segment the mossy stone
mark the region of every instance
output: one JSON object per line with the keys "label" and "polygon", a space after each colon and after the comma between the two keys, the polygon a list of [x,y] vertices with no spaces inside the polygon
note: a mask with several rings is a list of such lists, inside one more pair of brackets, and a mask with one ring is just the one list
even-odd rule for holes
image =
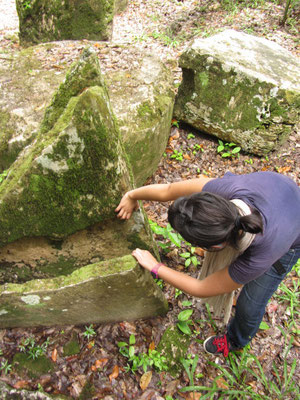
{"label": "mossy stone", "polygon": [[79,353],[80,351],[80,345],[76,335],[75,334],[71,337],[73,338],[63,346],[63,356],[66,357],[75,355]]}
{"label": "mossy stone", "polygon": [[158,351],[166,358],[166,362],[168,366],[168,372],[174,377],[178,377],[181,372],[183,368],[180,358],[185,358],[188,349],[190,344],[190,338],[186,335],[180,332],[176,326],[171,326],[166,329],[157,348]]}
{"label": "mossy stone", "polygon": [[33,379],[39,378],[41,376],[54,370],[54,366],[53,362],[49,360],[46,356],[40,356],[35,359],[30,359],[27,354],[23,353],[16,353],[14,357],[12,362],[13,368],[17,370],[19,375],[26,377],[27,376]]}

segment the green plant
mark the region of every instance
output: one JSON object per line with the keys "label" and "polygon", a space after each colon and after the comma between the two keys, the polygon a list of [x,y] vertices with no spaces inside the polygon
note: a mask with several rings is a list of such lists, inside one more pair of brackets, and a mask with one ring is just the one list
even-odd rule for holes
{"label": "green plant", "polygon": [[91,337],[92,337],[96,335],[96,332],[94,330],[92,325],[88,326],[89,327],[85,326],[85,332],[83,332],[83,336],[87,337],[88,341],[90,338]]}
{"label": "green plant", "polygon": [[229,143],[225,143],[221,140],[218,140],[219,145],[216,152],[221,153],[222,157],[226,158],[227,157],[231,157],[231,158],[239,156],[239,151],[240,153],[241,148],[239,147],[234,143],[233,142]]}
{"label": "green plant", "polygon": [[26,11],[26,9],[30,9],[32,7],[31,0],[24,0],[23,3],[23,7]]}
{"label": "green plant", "polygon": [[162,371],[167,370],[166,359],[165,357],[161,355],[158,351],[153,349],[149,349],[148,353],[135,354],[136,349],[134,345],[136,344],[135,335],[131,334],[129,340],[129,345],[125,342],[118,342],[119,351],[124,357],[128,358],[129,362],[125,368],[125,371],[128,372],[130,371],[134,373],[141,367],[145,373],[149,369],[147,368],[152,366],[156,369],[161,372]]}
{"label": "green plant", "polygon": [[190,328],[189,325],[193,322],[189,319],[193,313],[193,310],[191,309],[186,309],[188,310],[181,311],[178,315],[178,319],[177,326],[184,334],[191,335],[192,333]]}
{"label": "green plant", "polygon": [[190,133],[187,135],[187,139],[194,139],[195,137],[195,135],[191,133]]}
{"label": "green plant", "polygon": [[[270,372],[268,369],[268,377],[261,363],[255,355],[249,353],[249,345],[244,348],[239,354],[230,353],[223,366],[214,362],[207,362],[219,371],[211,386],[199,386],[191,385],[182,389],[181,392],[197,391],[201,393],[201,400],[219,398],[217,399],[246,400],[267,400],[271,399],[286,400],[299,398],[299,388],[294,380],[292,380],[298,360],[294,359],[290,368],[287,361],[287,355],[292,345],[293,338],[292,338],[284,354],[283,367],[283,374],[280,374],[274,361]],[[264,391],[260,390],[258,394],[254,391],[248,382],[253,382],[253,378],[263,386]]]}
{"label": "green plant", "polygon": [[161,279],[154,279],[157,285],[162,289],[163,289],[164,285],[164,281]]}
{"label": "green plant", "polygon": [[180,234],[179,234],[173,230],[170,224],[168,223],[166,227],[162,227],[160,226],[155,222],[149,219],[149,224],[152,231],[157,235],[161,235],[164,239],[168,239],[171,242],[169,243],[158,242],[158,245],[164,250],[168,251],[170,250],[171,243],[174,244],[177,247],[181,247],[181,243],[183,239]]}
{"label": "green plant", "polygon": [[175,149],[173,152],[173,153],[170,158],[175,159],[178,161],[183,161],[183,153]]}
{"label": "green plant", "polygon": [[300,330],[298,327],[297,320],[300,314],[299,309],[300,311],[300,307],[299,294],[300,294],[299,287],[299,279],[291,281],[293,286],[289,288],[285,283],[286,282],[281,282],[279,289],[273,296],[281,303],[287,302],[288,304],[287,308],[286,313],[289,316],[288,321],[288,328],[293,330],[292,331],[297,334],[300,334]]}
{"label": "green plant", "polygon": [[204,150],[202,146],[198,144],[194,144],[193,149],[192,151],[194,155],[198,153],[196,152],[202,151],[200,152],[204,152]]}
{"label": "green plant", "polygon": [[245,163],[250,164],[252,165],[253,163],[253,159],[251,158],[248,160],[244,160]]}
{"label": "green plant", "polygon": [[45,354],[50,343],[49,337],[48,339],[40,345],[36,344],[35,340],[36,339],[32,337],[28,337],[20,343],[19,348],[21,352],[23,352],[28,353],[28,357],[32,359],[35,359]]}
{"label": "green plant", "polygon": [[189,267],[191,263],[195,266],[196,266],[200,263],[199,262],[196,256],[194,255],[196,248],[192,246],[190,249],[190,251],[186,251],[186,252],[180,254],[180,258],[181,257],[185,259],[185,267],[187,268]]}
{"label": "green plant", "polygon": [[183,293],[180,289],[176,288],[175,289],[175,300],[177,298]]}
{"label": "green plant", "polygon": [[0,174],[0,185],[2,183],[7,176],[8,175],[8,171],[6,170],[5,170],[1,173]]}
{"label": "green plant", "polygon": [[2,361],[0,367],[0,371],[4,371],[5,376],[6,375],[11,371],[12,365],[8,363],[8,361],[6,360],[4,361]]}
{"label": "green plant", "polygon": [[178,45],[178,41],[174,39],[169,35],[166,33],[162,33],[155,31],[151,34],[154,39],[157,39],[166,46],[171,47],[177,47]]}
{"label": "green plant", "polygon": [[199,358],[199,357],[200,356],[196,355],[193,360],[190,354],[189,354],[187,358],[188,359],[185,359],[181,357],[180,360],[188,376],[189,380],[191,386],[194,386],[194,375],[197,365]]}

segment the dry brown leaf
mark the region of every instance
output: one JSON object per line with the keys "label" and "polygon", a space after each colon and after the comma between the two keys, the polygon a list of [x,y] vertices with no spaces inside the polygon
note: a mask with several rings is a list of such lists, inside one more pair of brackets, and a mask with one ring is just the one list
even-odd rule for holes
{"label": "dry brown leaf", "polygon": [[12,386],[16,389],[20,389],[24,388],[28,386],[28,381],[24,380],[20,380],[18,381]]}
{"label": "dry brown leaf", "polygon": [[279,173],[289,172],[291,170],[291,166],[287,166],[285,167],[279,167],[278,170]]}
{"label": "dry brown leaf", "polygon": [[53,362],[56,362],[57,360],[57,349],[55,348],[52,352],[52,353],[51,357]]}
{"label": "dry brown leaf", "polygon": [[87,346],[89,348],[87,349],[92,349],[94,347],[95,343],[95,341],[90,341],[92,342],[89,342]]}
{"label": "dry brown leaf", "polygon": [[215,381],[218,387],[219,388],[228,389],[228,384],[224,378],[222,377],[217,377]]}
{"label": "dry brown leaf", "polygon": [[203,257],[205,252],[202,248],[198,247],[195,249],[195,253],[199,256]]}
{"label": "dry brown leaf", "polygon": [[143,391],[146,390],[151,381],[152,377],[152,371],[148,371],[142,375],[140,379],[140,386]]}
{"label": "dry brown leaf", "polygon": [[191,160],[191,158],[188,154],[184,154],[183,157],[184,159]]}
{"label": "dry brown leaf", "polygon": [[110,373],[109,378],[109,379],[111,383],[112,379],[116,379],[119,375],[119,366],[117,365],[116,364],[113,368],[113,370],[111,374]]}
{"label": "dry brown leaf", "polygon": [[155,350],[155,345],[154,341],[152,341],[149,346],[149,350],[152,350],[150,351]]}
{"label": "dry brown leaf", "polygon": [[201,397],[201,393],[193,392],[189,392],[187,393],[180,393],[180,396],[184,397],[185,400],[199,400]]}

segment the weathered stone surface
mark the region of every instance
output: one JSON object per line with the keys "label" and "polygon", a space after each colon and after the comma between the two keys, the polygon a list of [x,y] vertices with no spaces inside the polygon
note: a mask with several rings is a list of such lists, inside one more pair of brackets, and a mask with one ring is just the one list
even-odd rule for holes
{"label": "weathered stone surface", "polygon": [[[52,127],[71,97],[76,96],[85,88],[102,84],[103,79],[100,73],[99,62],[92,55],[90,60],[83,56],[72,68],[64,79],[66,72],[62,64],[57,68],[55,63],[50,70],[44,68],[42,61],[49,54],[60,53],[60,42],[35,46],[22,51],[19,56],[11,60],[0,59],[0,69],[2,85],[0,99],[0,130],[0,172],[10,166],[17,157],[22,148],[29,144],[36,136],[47,105],[52,102],[47,109],[46,116],[43,121],[43,132],[47,132],[47,127]],[[154,57],[142,55],[135,61],[137,66],[108,72],[105,76],[112,107],[133,169],[133,174],[137,185],[143,184],[147,178],[154,172],[165,148],[169,134],[174,101],[173,78],[170,70]],[[56,95],[52,101],[52,97],[59,84],[64,80],[62,87],[59,91],[63,96]],[[60,107],[58,99],[64,98]],[[134,50],[128,49],[129,53]]]}
{"label": "weathered stone surface", "polygon": [[19,18],[19,36],[21,43],[27,45],[58,40],[71,39],[107,40],[111,38],[114,10],[114,0],[67,0],[63,1],[57,0],[31,0],[27,1],[21,0],[16,0],[17,11]]}
{"label": "weathered stone surface", "polygon": [[66,275],[83,266],[94,263],[130,254],[137,247],[153,251],[158,257],[158,253],[149,228],[147,221],[142,212],[139,210],[134,212],[132,218],[127,221],[121,221],[115,218],[104,221],[77,232],[61,240],[50,240],[45,237],[25,237],[0,248],[0,284],[7,283],[23,283],[32,279],[40,279],[56,277],[62,275]]}
{"label": "weathered stone surface", "polygon": [[115,9],[115,14],[118,14],[124,11],[126,8],[128,4],[128,0],[115,0],[115,6],[114,11]]}
{"label": "weathered stone surface", "polygon": [[124,257],[85,266],[68,275],[50,279],[35,280],[22,284],[5,284],[0,287],[0,328],[10,327],[42,325],[42,326],[55,325],[110,322],[122,320],[131,320],[164,314],[167,310],[167,303],[158,287],[153,280],[149,272],[139,266],[133,256],[124,256]]}
{"label": "weathered stone surface", "polygon": [[182,55],[180,59],[180,65],[183,71],[183,81],[180,87],[174,111],[177,118],[207,133],[214,135],[223,140],[239,144],[245,150],[260,155],[275,149],[289,134],[299,119],[300,107],[300,61],[290,53],[275,43],[258,37],[231,30],[228,30],[207,39],[197,39]]}
{"label": "weathered stone surface", "polygon": [[146,180],[150,176],[154,173],[161,157],[166,147],[169,135],[173,111],[174,101],[173,78],[170,71],[156,58],[152,56],[145,56],[138,64],[137,68],[127,71],[119,71],[115,73],[110,73],[107,77],[107,84],[113,110],[117,118],[121,136],[125,146],[133,172],[135,182],[137,186],[142,185]]}
{"label": "weathered stone surface", "polygon": [[13,388],[9,386],[3,382],[0,381],[0,394],[1,400],[55,400],[66,400],[67,398],[66,396],[60,395],[56,396],[52,396],[46,393],[43,393],[39,391],[29,391],[24,389],[20,390]]}
{"label": "weathered stone surface", "polygon": [[43,135],[40,134],[34,144],[27,149],[11,167],[7,177],[0,186],[0,217],[2,221],[0,231],[0,245],[5,244],[27,236],[45,236],[55,238],[63,238],[74,232],[100,221],[106,220],[114,215],[114,210],[121,196],[130,186],[130,178],[112,113],[105,89],[96,86],[87,90],[77,97],[71,98],[64,112],[50,131]]}
{"label": "weathered stone surface", "polygon": [[48,105],[55,90],[64,78],[64,73],[54,69],[50,70],[43,68],[43,62],[39,58],[39,53],[43,52],[47,54],[48,45],[41,45],[40,48],[30,48],[23,50],[18,54],[10,57],[1,53],[0,64],[1,87],[0,96],[0,172],[8,168],[15,160],[22,149],[33,141],[36,136],[47,105]]}

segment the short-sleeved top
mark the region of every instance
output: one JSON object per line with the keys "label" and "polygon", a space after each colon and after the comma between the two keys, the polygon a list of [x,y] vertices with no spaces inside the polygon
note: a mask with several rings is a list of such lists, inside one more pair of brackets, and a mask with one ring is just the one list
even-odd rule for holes
{"label": "short-sleeved top", "polygon": [[229,268],[229,274],[234,281],[241,284],[245,284],[261,275],[266,271],[270,269],[273,264],[292,248],[300,246],[300,189],[293,180],[283,175],[273,172],[257,172],[244,175],[235,175],[229,172],[226,173],[223,178],[214,179],[205,184],[203,191],[209,192],[219,195],[228,200],[236,199],[240,199],[246,203],[249,207],[256,208],[261,214],[263,221],[263,233],[257,234],[249,248],[232,263]]}

